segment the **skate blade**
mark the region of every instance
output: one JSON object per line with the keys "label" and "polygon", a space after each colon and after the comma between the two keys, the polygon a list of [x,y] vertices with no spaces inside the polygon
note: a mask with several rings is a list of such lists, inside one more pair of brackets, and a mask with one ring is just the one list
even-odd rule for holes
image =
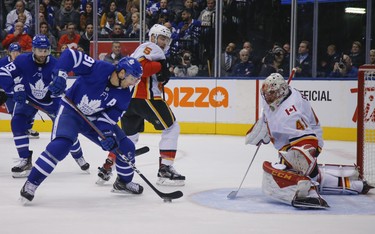
{"label": "skate blade", "polygon": [[87,174],[91,174],[89,169],[85,170],[81,170]]}
{"label": "skate blade", "polygon": [[41,137],[37,136],[28,135],[28,138],[31,139],[39,139]]}
{"label": "skate blade", "polygon": [[23,178],[28,177],[31,171],[32,170],[26,170],[28,171],[18,172],[12,172],[12,177],[15,178]]}
{"label": "skate blade", "polygon": [[325,202],[321,202],[321,204],[309,203],[300,202],[296,201],[292,201],[292,206],[297,208],[306,209],[325,209],[329,208],[329,205]]}
{"label": "skate blade", "polygon": [[18,200],[21,205],[26,206],[32,202],[30,201],[24,197],[21,196]]}
{"label": "skate blade", "polygon": [[164,186],[183,186],[185,185],[185,181],[183,180],[173,180],[166,178],[158,178],[158,179],[156,183],[157,185]]}
{"label": "skate blade", "polygon": [[96,181],[96,184],[101,186],[105,184],[107,182],[109,182],[100,178]]}
{"label": "skate blade", "polygon": [[130,195],[137,195],[139,194],[135,194],[131,192],[124,190],[117,190],[112,188],[111,191],[113,193],[119,194]]}

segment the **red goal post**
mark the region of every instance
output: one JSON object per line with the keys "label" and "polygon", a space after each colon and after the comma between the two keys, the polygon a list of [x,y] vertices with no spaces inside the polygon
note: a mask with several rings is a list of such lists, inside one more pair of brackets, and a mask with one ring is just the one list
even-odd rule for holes
{"label": "red goal post", "polygon": [[359,67],[358,78],[357,118],[357,165],[361,174],[367,180],[370,185],[375,185],[375,65],[364,65]]}

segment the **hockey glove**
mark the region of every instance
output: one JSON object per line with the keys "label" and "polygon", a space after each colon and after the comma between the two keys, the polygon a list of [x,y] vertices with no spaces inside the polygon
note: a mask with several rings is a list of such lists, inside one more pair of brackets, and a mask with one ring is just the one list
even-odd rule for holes
{"label": "hockey glove", "polygon": [[109,130],[106,130],[102,132],[105,137],[105,139],[100,139],[101,146],[103,150],[107,151],[111,151],[116,148],[118,147],[115,136],[113,132]]}
{"label": "hockey glove", "polygon": [[13,99],[16,103],[20,104],[24,104],[26,102],[27,96],[24,85],[22,84],[18,84],[14,86],[14,90]]}
{"label": "hockey glove", "polygon": [[166,60],[162,60],[158,62],[160,62],[162,67],[159,73],[157,73],[157,79],[160,83],[161,81],[163,85],[167,84],[168,80],[169,81],[171,74],[169,70],[169,65],[167,61]]}
{"label": "hockey glove", "polygon": [[7,100],[7,96],[4,90],[2,89],[0,89],[0,105],[3,105]]}
{"label": "hockey glove", "polygon": [[[63,70],[60,70],[56,72],[53,72],[52,78],[52,82],[50,83],[48,88],[54,96],[58,96],[64,93],[65,90],[67,86],[66,81],[67,77],[67,73]],[[58,74],[55,74],[56,73]]]}

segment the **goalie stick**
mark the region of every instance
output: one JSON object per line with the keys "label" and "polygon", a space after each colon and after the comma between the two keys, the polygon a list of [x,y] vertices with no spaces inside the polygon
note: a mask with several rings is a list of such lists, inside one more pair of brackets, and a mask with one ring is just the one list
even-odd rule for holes
{"label": "goalie stick", "polygon": [[261,145],[263,144],[261,143],[260,143],[257,148],[250,163],[244,176],[237,191],[233,191],[228,194],[227,197],[229,199],[235,199],[246,177],[253,162]]}
{"label": "goalie stick", "polygon": [[[138,169],[126,156],[123,156],[123,160],[130,166],[131,166],[134,171],[148,184],[157,195],[165,201],[170,201],[173,199],[177,199],[183,196],[183,194],[181,191],[177,191],[169,193],[164,193],[158,190]],[[64,96],[64,98],[71,107],[87,122],[94,131],[98,133],[98,134],[101,139],[105,139],[105,137],[101,130],[96,127],[78,108],[68,97]],[[116,153],[120,154],[121,155],[125,155],[118,149],[116,149]]]}

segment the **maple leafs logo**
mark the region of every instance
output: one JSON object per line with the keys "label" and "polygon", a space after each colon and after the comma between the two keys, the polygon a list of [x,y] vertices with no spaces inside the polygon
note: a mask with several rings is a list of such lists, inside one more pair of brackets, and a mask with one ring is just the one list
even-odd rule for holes
{"label": "maple leafs logo", "polygon": [[90,101],[87,95],[84,95],[81,100],[79,104],[77,106],[82,112],[83,114],[87,115],[91,115],[100,111],[104,109],[105,108],[100,108],[101,104],[101,100],[92,100]]}
{"label": "maple leafs logo", "polygon": [[35,83],[35,87],[34,85],[30,83],[30,86],[32,94],[35,98],[40,100],[44,98],[45,97],[47,92],[48,92],[48,86],[46,86],[42,79],[40,79]]}

